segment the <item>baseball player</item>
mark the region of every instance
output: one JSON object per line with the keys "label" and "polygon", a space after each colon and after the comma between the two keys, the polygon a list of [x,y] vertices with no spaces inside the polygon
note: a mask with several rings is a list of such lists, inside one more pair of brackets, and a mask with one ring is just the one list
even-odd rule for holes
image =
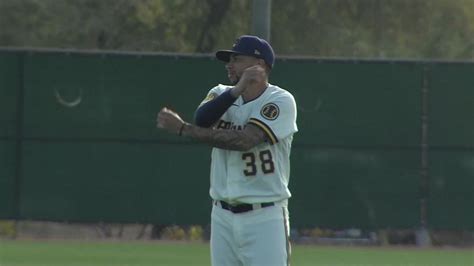
{"label": "baseball player", "polygon": [[274,52],[269,43],[255,36],[245,35],[238,38],[232,49],[217,51],[215,57],[225,62],[229,80],[232,85],[218,85],[210,90],[196,111],[194,124],[183,121],[178,114],[167,108],[162,108],[157,117],[157,127],[213,146],[210,179],[210,195],[213,201],[211,220],[211,263],[216,266],[237,265],[273,266],[288,265],[290,257],[288,200],[291,195],[288,188],[290,169],[290,153],[293,136],[297,131],[296,118],[296,104],[292,95],[287,91],[275,85],[268,83],[268,78],[274,63]]}

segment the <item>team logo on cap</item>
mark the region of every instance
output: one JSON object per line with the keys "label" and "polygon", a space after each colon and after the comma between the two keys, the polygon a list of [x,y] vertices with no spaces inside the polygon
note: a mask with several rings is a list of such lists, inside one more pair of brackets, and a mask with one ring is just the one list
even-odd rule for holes
{"label": "team logo on cap", "polygon": [[279,108],[276,104],[272,103],[267,103],[269,104],[264,105],[261,110],[260,112],[261,116],[269,120],[275,120],[279,115]]}
{"label": "team logo on cap", "polygon": [[240,40],[240,38],[239,38],[237,39],[236,39],[232,47],[235,48],[235,46],[237,46],[239,44]]}

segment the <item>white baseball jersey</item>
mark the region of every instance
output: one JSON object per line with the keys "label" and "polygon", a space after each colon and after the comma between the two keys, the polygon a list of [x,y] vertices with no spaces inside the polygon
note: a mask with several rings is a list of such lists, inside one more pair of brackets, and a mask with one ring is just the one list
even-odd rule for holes
{"label": "white baseball jersey", "polygon": [[[263,130],[267,136],[268,142],[262,143],[247,151],[237,151],[213,148],[210,179],[210,194],[212,199],[225,201],[231,203],[257,203],[286,201],[291,195],[288,186],[290,175],[290,153],[293,135],[297,130],[296,120],[297,112],[294,97],[287,91],[274,85],[269,84],[265,91],[257,98],[245,103],[241,96],[232,104],[215,125],[216,129],[241,130],[248,124],[252,124]],[[211,100],[232,87],[219,84],[210,90],[205,100]]]}

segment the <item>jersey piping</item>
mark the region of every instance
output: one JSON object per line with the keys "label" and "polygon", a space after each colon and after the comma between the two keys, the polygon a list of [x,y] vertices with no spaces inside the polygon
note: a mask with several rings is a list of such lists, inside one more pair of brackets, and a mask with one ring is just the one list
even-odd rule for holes
{"label": "jersey piping", "polygon": [[250,118],[248,123],[251,124],[255,125],[264,131],[270,141],[270,142],[272,145],[278,143],[278,139],[270,127],[263,122],[255,118]]}

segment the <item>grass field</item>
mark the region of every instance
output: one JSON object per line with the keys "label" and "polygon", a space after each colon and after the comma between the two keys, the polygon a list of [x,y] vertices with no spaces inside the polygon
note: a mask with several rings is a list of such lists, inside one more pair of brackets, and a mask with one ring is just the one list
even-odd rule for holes
{"label": "grass field", "polygon": [[[174,243],[152,242],[89,242],[55,241],[42,242],[38,241],[0,241],[0,266],[7,266],[102,266],[181,266],[186,265],[199,266],[210,265],[209,254],[209,247],[207,243]],[[403,266],[474,266],[474,249],[438,249],[394,248],[329,247],[293,245],[292,266]]]}

